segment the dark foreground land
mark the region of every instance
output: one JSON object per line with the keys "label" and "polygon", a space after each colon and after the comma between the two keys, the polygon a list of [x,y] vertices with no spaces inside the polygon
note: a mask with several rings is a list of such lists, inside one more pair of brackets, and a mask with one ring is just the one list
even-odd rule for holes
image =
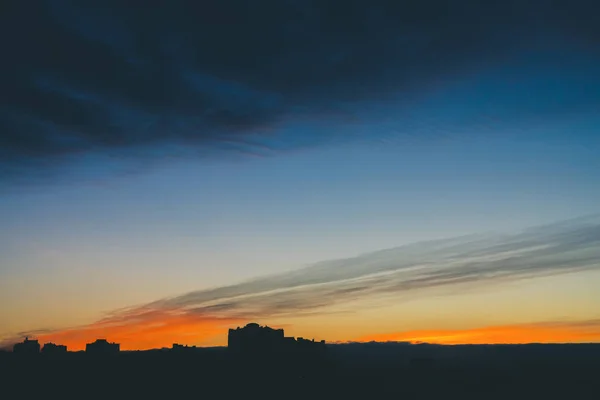
{"label": "dark foreground land", "polygon": [[208,399],[316,398],[343,399],[350,398],[377,399],[600,399],[600,345],[456,346],[388,344],[366,344],[328,345],[325,356],[285,357],[276,354],[232,355],[226,348],[196,349],[179,352],[162,350],[141,352],[122,352],[113,356],[93,357],[84,353],[70,353],[53,356],[42,354],[27,357],[6,353],[0,355],[0,399],[63,399],[67,398],[138,399]]}

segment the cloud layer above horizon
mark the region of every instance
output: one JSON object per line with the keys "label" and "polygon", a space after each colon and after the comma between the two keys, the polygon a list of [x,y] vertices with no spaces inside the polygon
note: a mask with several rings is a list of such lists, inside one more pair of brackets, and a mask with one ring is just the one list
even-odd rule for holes
{"label": "cloud layer above horizon", "polygon": [[443,295],[494,284],[581,271],[597,270],[600,266],[600,220],[596,217],[587,217],[533,228],[514,234],[491,234],[470,236],[412,244],[345,259],[326,261],[300,269],[260,278],[233,285],[188,293],[175,297],[163,299],[147,304],[114,311],[101,320],[88,326],[38,333],[48,339],[65,342],[78,348],[98,335],[115,337],[125,343],[125,348],[133,348],[169,345],[175,341],[199,335],[206,339],[222,334],[226,326],[256,320],[279,318],[293,318],[333,312],[353,312],[357,310],[355,300],[364,307],[372,307],[367,300],[387,296],[399,301],[417,296],[424,290],[441,290]]}
{"label": "cloud layer above horizon", "polygon": [[561,4],[541,0],[475,1],[320,0],[316,1],[266,0],[251,3],[237,0],[172,1],[162,7],[150,8],[117,1],[95,1],[84,5],[72,0],[41,1],[34,6],[14,0],[4,7],[0,22],[4,63],[0,67],[0,84],[4,95],[0,107],[0,169],[4,177],[32,172],[35,167],[55,165],[82,154],[103,153],[120,156],[148,155],[161,157],[189,153],[208,153],[218,150],[261,154],[347,139],[352,133],[329,129],[301,131],[282,128],[290,124],[323,121],[352,125],[371,103],[393,101],[400,108],[420,99],[445,82],[518,63],[529,65],[528,76],[543,76],[547,67],[557,72],[540,86],[529,88],[534,99],[511,108],[522,92],[521,85],[510,70],[503,85],[509,92],[491,92],[490,117],[505,121],[520,113],[537,115],[597,109],[600,102],[600,84],[593,68],[600,56],[600,29],[594,20],[599,8],[594,0],[576,0]]}

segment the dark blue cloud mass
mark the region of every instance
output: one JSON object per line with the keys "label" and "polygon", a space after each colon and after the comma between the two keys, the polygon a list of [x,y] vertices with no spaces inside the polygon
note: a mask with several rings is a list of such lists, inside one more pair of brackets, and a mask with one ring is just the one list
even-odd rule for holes
{"label": "dark blue cloud mass", "polygon": [[[220,0],[155,2],[153,8],[143,1],[10,0],[3,2],[0,14],[0,37],[3,61],[0,65],[0,170],[3,176],[22,173],[34,166],[48,166],[81,154],[111,152],[130,156],[143,149],[171,146],[207,150],[277,149],[313,144],[332,139],[326,134],[304,138],[277,128],[287,120],[322,119],[347,120],[367,103],[390,100],[415,101],[442,83],[521,60],[532,68],[525,74],[545,81],[524,99],[520,112],[553,113],[575,108],[598,109],[600,102],[598,63],[600,59],[600,24],[596,24],[600,6],[593,0],[552,1],[548,0],[456,1],[432,0],[262,0],[258,1]],[[504,91],[489,91],[501,108],[523,93],[520,84],[509,77]],[[556,75],[544,80],[545,67],[559,71],[563,65],[579,79],[554,82]],[[576,100],[565,99],[564,94],[576,90]],[[554,102],[546,102],[558,91]]]}

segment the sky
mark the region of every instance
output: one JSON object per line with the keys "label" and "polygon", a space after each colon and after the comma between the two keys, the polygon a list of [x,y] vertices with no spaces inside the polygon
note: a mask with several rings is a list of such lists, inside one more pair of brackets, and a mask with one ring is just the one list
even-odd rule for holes
{"label": "sky", "polygon": [[596,342],[600,340],[600,125],[600,30],[592,17],[598,10],[593,1],[455,1],[278,1],[232,1],[174,2],[152,11],[106,0],[85,8],[75,1],[41,1],[37,9],[12,0],[0,19],[2,48],[9,62],[0,65],[0,271],[0,345],[9,345],[27,335],[79,349],[99,337],[118,342],[127,350],[169,347],[174,343],[206,346],[225,345],[227,329],[252,322],[285,328],[287,334],[336,342],[380,340],[444,343]]}

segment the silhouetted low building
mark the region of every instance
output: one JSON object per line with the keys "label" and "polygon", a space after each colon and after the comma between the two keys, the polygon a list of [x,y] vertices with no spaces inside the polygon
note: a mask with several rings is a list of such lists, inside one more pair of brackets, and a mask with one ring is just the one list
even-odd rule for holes
{"label": "silhouetted low building", "polygon": [[244,328],[229,329],[228,340],[228,349],[235,353],[257,353],[262,354],[278,352],[277,353],[283,352],[287,353],[308,350],[325,349],[325,341],[317,342],[301,338],[285,337],[283,329],[274,329],[267,326],[261,326],[256,323],[248,323]]}
{"label": "silhouetted low building", "polygon": [[256,323],[250,323],[242,328],[230,329],[228,336],[228,349],[235,352],[260,352],[277,350],[283,346],[284,342],[284,333],[283,329],[274,329],[267,326],[261,326]]}
{"label": "silhouetted low building", "polygon": [[119,353],[120,349],[120,345],[117,343],[110,343],[105,339],[97,339],[95,342],[86,344],[86,353],[93,354],[114,354]]}
{"label": "silhouetted low building", "polygon": [[26,337],[24,341],[20,343],[15,344],[13,347],[13,352],[17,354],[40,354],[40,345],[38,340],[31,340]]}
{"label": "silhouetted low building", "polygon": [[172,347],[172,351],[177,352],[187,352],[197,350],[199,349],[195,346],[182,345],[180,344],[174,343]]}
{"label": "silhouetted low building", "polygon": [[67,346],[63,345],[59,345],[52,343],[46,343],[43,347],[41,351],[45,354],[55,355],[60,354],[66,354],[67,352]]}
{"label": "silhouetted low building", "polygon": [[251,323],[242,328],[230,329],[228,336],[228,353],[232,361],[232,370],[247,377],[252,376],[258,377],[271,376],[305,376],[321,374],[328,362],[326,346],[324,341],[317,342],[301,338],[285,337],[283,329],[274,329],[267,326],[261,326],[255,323]]}

